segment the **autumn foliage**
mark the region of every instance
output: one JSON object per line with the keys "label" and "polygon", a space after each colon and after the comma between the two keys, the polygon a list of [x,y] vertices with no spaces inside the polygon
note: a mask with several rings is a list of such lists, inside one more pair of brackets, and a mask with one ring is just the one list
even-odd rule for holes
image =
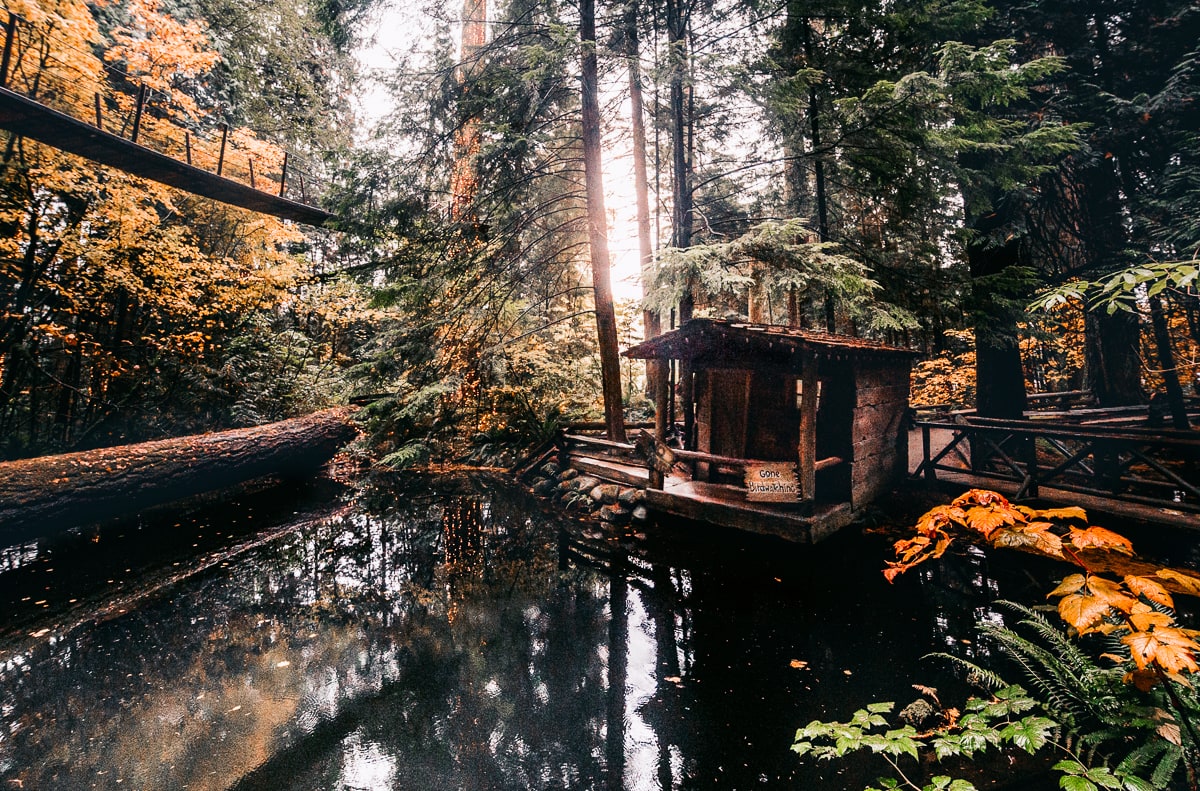
{"label": "autumn foliage", "polygon": [[[299,228],[277,219],[222,205],[86,161],[37,142],[0,132],[0,418],[0,457],[17,457],[277,419],[325,405],[314,380],[337,372],[340,337],[365,312],[359,299],[342,306],[336,287],[315,283],[308,260],[297,253],[311,244]],[[156,0],[124,0],[89,4],[72,0],[51,4],[21,1],[9,7],[21,20],[8,74],[11,87],[78,118],[95,119],[103,112],[104,128],[126,134],[139,84],[148,89],[138,140],[184,158],[184,128],[191,130],[190,154],[200,165],[214,164],[219,153],[204,126],[216,126],[197,103],[213,100],[208,75],[222,59],[202,22],[175,18]],[[261,173],[278,172],[284,154],[250,129],[229,129],[230,150],[251,151]],[[267,407],[260,390],[293,388],[293,406]],[[105,13],[124,22],[106,29],[100,22]],[[252,393],[248,385],[258,371],[262,386]]]}
{"label": "autumn foliage", "polygon": [[[1200,631],[1179,627],[1174,620],[1172,592],[1200,597],[1200,579],[1165,567],[1148,574],[1126,574],[1115,580],[1089,569],[1091,553],[1114,553],[1132,557],[1134,548],[1128,539],[1103,527],[1087,526],[1086,511],[1077,507],[1038,509],[1012,504],[999,493],[974,488],[948,504],[931,509],[916,522],[916,536],[895,542],[896,560],[888,562],[883,574],[889,581],[927,560],[942,556],[956,539],[965,538],[993,546],[1021,549],[1073,563],[1084,570],[1066,577],[1047,597],[1058,600],[1058,613],[1079,635],[1098,634],[1115,636],[1128,650],[1134,666],[1125,680],[1144,690],[1169,679],[1188,686],[1186,676],[1199,670]],[[1105,657],[1123,663],[1128,658],[1108,653]]]}

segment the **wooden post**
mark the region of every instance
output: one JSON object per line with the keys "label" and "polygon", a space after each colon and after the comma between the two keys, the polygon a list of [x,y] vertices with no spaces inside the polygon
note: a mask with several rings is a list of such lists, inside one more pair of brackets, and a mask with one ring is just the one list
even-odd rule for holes
{"label": "wooden post", "polygon": [[251,155],[248,159],[249,175],[250,181],[250,185],[252,189],[256,189],[254,166],[254,160]]}
{"label": "wooden post", "polygon": [[130,141],[137,144],[140,131],[140,124],[147,91],[145,84],[142,84],[139,88],[136,103],[133,124]]}
{"label": "wooden post", "polygon": [[800,377],[802,392],[800,411],[798,451],[798,478],[801,503],[811,507],[815,497],[815,471],[817,403],[819,382],[817,374],[817,360],[810,355],[802,359]]}
{"label": "wooden post", "polygon": [[922,463],[923,473],[926,481],[932,484],[936,481],[936,475],[935,466],[932,462],[931,445],[931,428],[927,425],[922,425],[923,459]]}
{"label": "wooden post", "polygon": [[99,92],[94,93],[95,124],[98,130],[103,130],[103,125],[102,104]]}
{"label": "wooden post", "polygon": [[190,132],[185,131],[185,149],[186,161],[188,165],[192,165],[192,152],[190,136]]}
{"label": "wooden post", "polygon": [[287,178],[289,159],[289,153],[285,150],[282,167],[280,187],[279,190],[279,197],[284,197],[285,193]]}
{"label": "wooden post", "polygon": [[1026,466],[1026,476],[1021,488],[1020,493],[1027,497],[1038,498],[1038,465],[1036,443],[1036,436],[1032,434],[1021,439]]}
{"label": "wooden post", "polygon": [[[655,420],[654,433],[656,443],[665,443],[668,425],[669,413],[669,384],[667,370],[668,362],[660,359],[649,360],[649,366],[652,370],[652,376],[654,387]],[[651,457],[649,468],[649,488],[660,489],[664,488],[665,477],[663,473],[656,468]]]}
{"label": "wooden post", "polygon": [[299,176],[301,199],[301,203],[307,203],[306,191],[305,187],[305,183],[303,171],[300,171]]}
{"label": "wooden post", "polygon": [[223,122],[221,125],[222,132],[216,175],[221,176],[223,169],[223,164],[225,155],[228,132],[228,124]]}
{"label": "wooden post", "polygon": [[5,24],[5,40],[2,57],[0,55],[0,87],[7,87],[12,50],[14,43],[16,32],[16,15],[10,12],[8,19]]}

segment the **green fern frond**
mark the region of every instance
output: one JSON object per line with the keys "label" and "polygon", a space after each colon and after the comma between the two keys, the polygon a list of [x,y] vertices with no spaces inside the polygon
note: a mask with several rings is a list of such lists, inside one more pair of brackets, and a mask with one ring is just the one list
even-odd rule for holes
{"label": "green fern frond", "polygon": [[1177,748],[1166,750],[1149,778],[1152,785],[1156,788],[1169,788],[1171,781],[1178,769],[1182,756],[1182,751]]}
{"label": "green fern frond", "polygon": [[922,659],[932,658],[945,660],[952,665],[956,666],[965,671],[970,683],[990,691],[995,691],[1011,685],[997,673],[989,669],[980,666],[961,657],[942,652],[936,652],[922,656]]}
{"label": "green fern frond", "polygon": [[1126,756],[1116,767],[1117,773],[1130,774],[1138,774],[1156,762],[1161,762],[1164,752],[1171,749],[1172,745],[1164,740],[1148,740],[1137,747]]}

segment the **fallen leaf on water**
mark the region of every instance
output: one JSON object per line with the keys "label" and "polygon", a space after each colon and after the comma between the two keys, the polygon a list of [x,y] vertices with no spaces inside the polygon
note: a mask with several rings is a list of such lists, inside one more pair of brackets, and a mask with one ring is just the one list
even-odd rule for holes
{"label": "fallen leaf on water", "polygon": [[290,666],[290,661],[284,660],[279,662],[274,666],[277,668],[282,668]]}
{"label": "fallen leaf on water", "polygon": [[797,669],[804,669],[808,667],[808,662],[796,659],[790,660],[790,667]]}

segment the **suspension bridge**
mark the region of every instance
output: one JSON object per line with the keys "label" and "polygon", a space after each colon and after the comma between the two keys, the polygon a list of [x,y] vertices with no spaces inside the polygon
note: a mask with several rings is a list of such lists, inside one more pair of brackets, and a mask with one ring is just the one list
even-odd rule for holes
{"label": "suspension bridge", "polygon": [[[229,124],[194,118],[172,107],[171,97],[108,65],[104,69],[130,87],[131,93],[115,89],[112,80],[99,81],[71,62],[68,44],[11,13],[3,27],[3,48],[0,52],[0,128],[112,168],[219,202],[318,227],[333,218],[331,213],[313,204],[324,187],[317,165],[291,152],[230,130]],[[91,96],[82,95],[91,86]]]}

